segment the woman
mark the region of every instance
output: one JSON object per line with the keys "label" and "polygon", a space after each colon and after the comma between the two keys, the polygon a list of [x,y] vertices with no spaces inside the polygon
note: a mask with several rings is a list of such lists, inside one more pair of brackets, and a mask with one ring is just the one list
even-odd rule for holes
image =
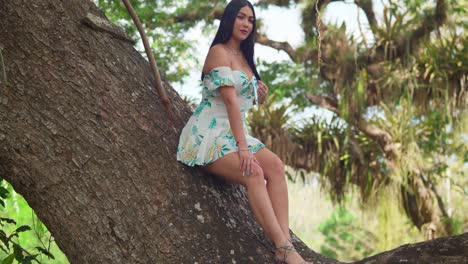
{"label": "woman", "polygon": [[253,60],[256,25],[256,19],[253,7],[250,2],[243,0],[233,0],[225,8],[217,33],[209,51],[203,68],[202,77],[203,86],[202,95],[202,101],[182,131],[177,152],[177,160],[189,166],[200,166],[207,171],[216,175],[230,182],[241,184],[246,187],[249,203],[257,221],[276,246],[276,257],[278,261],[289,264],[306,263],[294,249],[290,240],[288,217],[288,196],[283,164],[279,158],[262,144],[259,140],[248,135],[245,122],[246,112],[254,105],[265,99],[268,88],[261,80]]}

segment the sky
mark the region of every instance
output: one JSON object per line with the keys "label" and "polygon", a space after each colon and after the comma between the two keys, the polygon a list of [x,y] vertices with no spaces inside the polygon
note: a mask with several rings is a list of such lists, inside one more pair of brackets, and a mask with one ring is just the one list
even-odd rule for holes
{"label": "sky", "polygon": [[[264,10],[258,8],[255,10],[258,18],[264,21],[262,30],[270,39],[278,41],[288,41],[293,47],[297,47],[302,43],[304,35],[300,26],[301,20],[300,10],[277,7],[271,7]],[[215,33],[214,31],[212,36],[202,38],[201,28],[198,27],[188,32],[188,39],[194,40],[197,44],[195,50],[199,51],[196,55],[200,65],[193,67],[190,71],[190,76],[184,79],[184,84],[173,83],[174,88],[183,97],[193,98],[198,102],[201,98],[201,88],[199,85],[200,71]],[[355,37],[360,38],[358,18],[358,7],[351,1],[347,0],[343,2],[333,2],[329,4],[322,15],[323,19],[325,23],[332,23],[340,25],[344,22],[346,23],[347,33],[355,35]],[[269,62],[275,61],[290,60],[285,52],[276,50],[272,48],[258,44],[255,45],[255,57],[258,57]],[[366,17],[362,10],[359,10],[359,19],[362,29],[368,40],[372,40],[372,35],[370,31]],[[383,7],[382,0],[374,0],[373,2],[377,18],[381,17]],[[214,22],[218,24],[219,20]]]}

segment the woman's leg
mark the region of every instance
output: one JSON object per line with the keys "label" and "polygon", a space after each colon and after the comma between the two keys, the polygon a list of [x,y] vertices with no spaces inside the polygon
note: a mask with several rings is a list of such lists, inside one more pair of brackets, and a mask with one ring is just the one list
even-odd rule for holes
{"label": "woman's leg", "polygon": [[[276,217],[285,237],[290,240],[289,224],[288,217],[288,194],[287,183],[283,163],[278,156],[266,148],[261,148],[255,155],[264,173],[267,184],[267,189]],[[286,249],[278,249],[276,252],[277,257],[281,260],[286,259],[286,263],[298,263],[298,258],[301,264],[313,264],[310,262],[305,262],[294,249],[293,245],[289,240],[286,244]]]}
{"label": "woman's leg", "polygon": [[[259,223],[269,238],[270,238],[277,248],[289,243],[279,223],[271,202],[269,193],[265,184],[265,179],[262,168],[258,164],[254,162],[253,169],[253,175],[248,177],[242,175],[242,173],[239,168],[240,166],[240,162],[237,153],[231,153],[204,167],[205,170],[233,183],[239,183],[246,187],[249,203],[258,223]],[[285,250],[277,250],[277,256],[282,258],[286,252],[287,256],[287,263],[299,263],[304,260],[294,251],[289,252]]]}
{"label": "woman's leg", "polygon": [[249,203],[257,221],[266,233],[269,238],[276,244],[284,243],[287,238],[285,237],[276,217],[265,185],[265,180],[263,172],[259,165],[254,162],[253,165],[253,175],[248,177],[242,175],[242,173],[239,168],[240,166],[240,162],[237,153],[231,153],[204,167],[205,170],[233,183],[238,183],[246,187]]}
{"label": "woman's leg", "polygon": [[279,224],[286,238],[290,239],[288,215],[288,194],[287,183],[284,170],[284,165],[277,155],[266,148],[263,148],[254,155],[259,162],[267,181],[267,190],[276,216]]}

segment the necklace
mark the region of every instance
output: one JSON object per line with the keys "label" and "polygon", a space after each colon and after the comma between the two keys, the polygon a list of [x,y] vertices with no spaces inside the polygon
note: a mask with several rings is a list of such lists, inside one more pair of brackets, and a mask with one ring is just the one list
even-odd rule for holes
{"label": "necklace", "polygon": [[236,51],[227,45],[224,46],[226,47],[230,50],[233,55],[241,55],[241,51]]}

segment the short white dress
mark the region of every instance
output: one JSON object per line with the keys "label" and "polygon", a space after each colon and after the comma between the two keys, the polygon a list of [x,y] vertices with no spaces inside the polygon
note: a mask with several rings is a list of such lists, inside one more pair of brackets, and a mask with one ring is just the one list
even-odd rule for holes
{"label": "short white dress", "polygon": [[221,66],[212,69],[209,73],[204,76],[203,81],[202,100],[183,129],[180,136],[177,151],[177,160],[189,166],[202,165],[206,165],[230,153],[237,151],[236,141],[231,130],[226,107],[218,88],[222,86],[235,86],[236,93],[240,108],[246,141],[249,149],[254,153],[266,146],[257,139],[249,135],[246,123],[245,123],[247,111],[253,107],[258,101],[257,88],[258,90],[258,83],[254,74],[250,80],[245,72],[237,70],[233,70],[229,67],[225,66]]}

